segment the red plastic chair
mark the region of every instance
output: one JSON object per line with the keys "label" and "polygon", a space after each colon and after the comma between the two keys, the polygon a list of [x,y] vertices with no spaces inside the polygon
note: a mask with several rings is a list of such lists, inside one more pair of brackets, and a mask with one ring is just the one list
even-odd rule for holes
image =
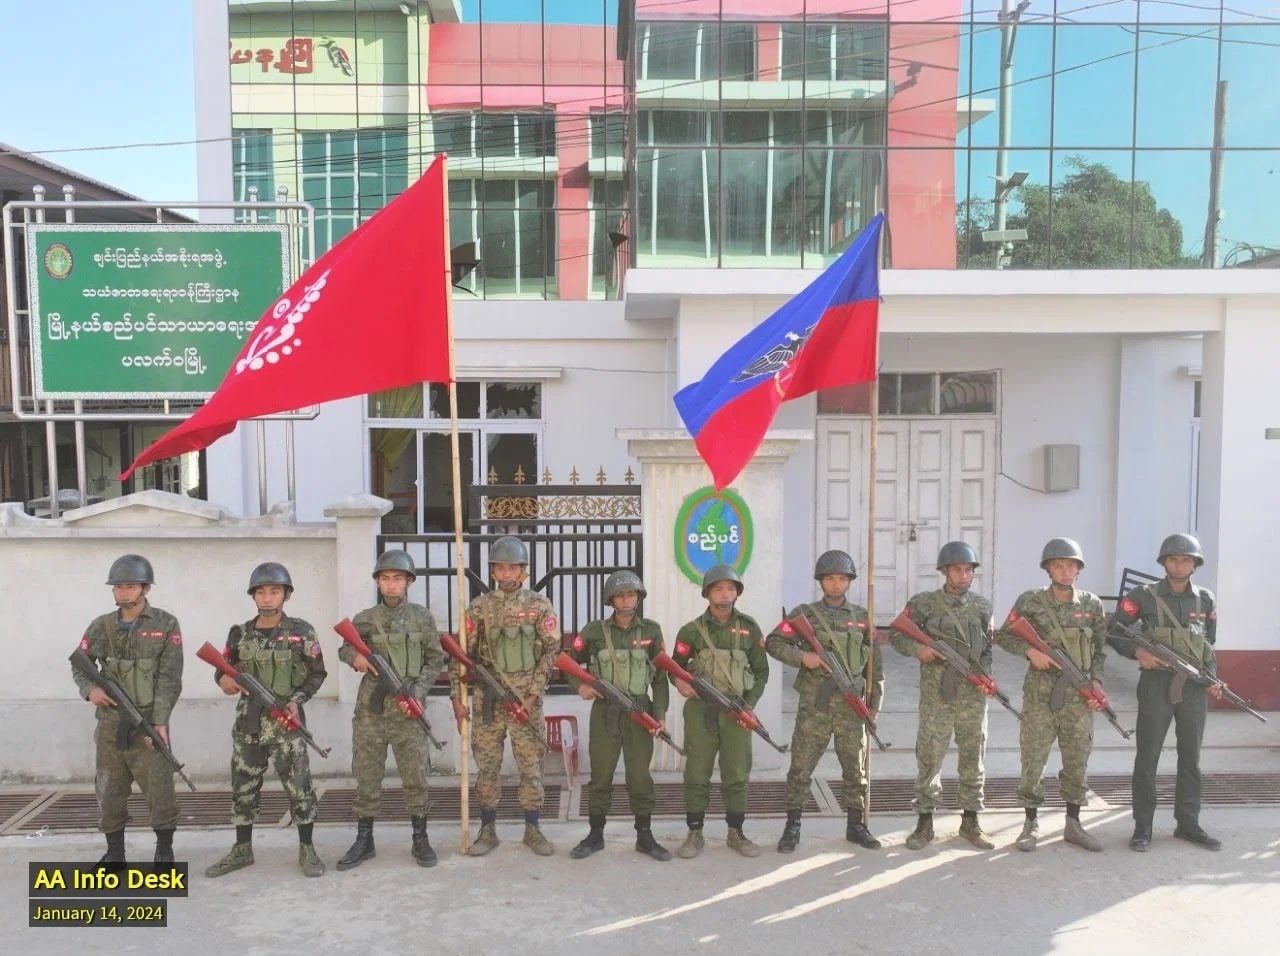
{"label": "red plastic chair", "polygon": [[572,715],[545,716],[547,739],[550,751],[561,753],[563,757],[566,776],[570,788],[576,788],[579,765],[578,749],[579,745],[577,718]]}

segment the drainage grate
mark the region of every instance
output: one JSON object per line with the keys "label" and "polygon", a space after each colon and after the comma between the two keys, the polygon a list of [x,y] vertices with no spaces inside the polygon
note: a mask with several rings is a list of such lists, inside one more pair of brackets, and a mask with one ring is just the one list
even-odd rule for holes
{"label": "drainage grate", "polygon": [[8,791],[0,793],[0,833],[4,832],[8,826],[18,823],[21,816],[31,810],[41,801],[49,796],[49,791]]}
{"label": "drainage grate", "polygon": [[[96,795],[91,792],[64,792],[19,824],[14,832],[36,831],[46,828],[57,831],[97,830],[99,815]],[[231,808],[231,795],[229,791],[178,794],[179,826],[230,826]],[[281,790],[262,790],[257,825],[277,826],[289,812],[288,794]],[[131,821],[137,825],[145,825],[148,815],[146,801],[140,793],[130,794],[127,806]]]}
{"label": "drainage grate", "polygon": [[[752,781],[748,788],[748,814],[752,816],[786,816],[786,781]],[[683,782],[656,782],[654,817],[685,817],[685,807]],[[632,812],[625,784],[614,784],[610,815],[631,816]],[[720,784],[713,781],[707,815],[723,816],[724,808]],[[805,813],[818,813],[821,809],[811,790],[806,801]],[[579,799],[580,815],[585,817],[589,800],[587,789],[584,785]]]}
{"label": "drainage grate", "polygon": [[[1202,802],[1207,805],[1235,806],[1280,805],[1280,774],[1215,774],[1204,776],[1202,782]],[[904,778],[872,779],[872,811],[884,813],[911,812],[915,789],[915,780]],[[1112,806],[1130,806],[1132,802],[1131,775],[1095,775],[1089,778],[1090,789],[1094,795]],[[1018,777],[988,777],[985,783],[984,805],[992,809],[1015,809],[1020,806],[1017,799]],[[1167,805],[1173,802],[1176,776],[1160,774],[1157,778],[1157,797],[1160,804]],[[1056,807],[1064,806],[1057,777],[1044,779],[1046,805]],[[957,809],[957,781],[944,778],[941,806],[948,809]],[[840,807],[844,808],[842,779],[827,781]]]}
{"label": "drainage grate", "polygon": [[[350,788],[328,788],[322,794],[317,813],[317,823],[348,823],[354,821],[353,804],[356,790]],[[455,787],[429,787],[430,808],[428,817],[432,821],[459,821],[461,817],[459,788]],[[408,822],[409,818],[402,787],[383,789],[379,820]],[[522,820],[523,812],[518,801],[518,786],[504,786],[498,808],[498,818],[504,820]],[[557,819],[560,813],[561,789],[560,785],[544,785],[544,804],[541,812],[547,819]],[[479,809],[473,788],[470,795],[470,816],[476,821],[479,817]]]}

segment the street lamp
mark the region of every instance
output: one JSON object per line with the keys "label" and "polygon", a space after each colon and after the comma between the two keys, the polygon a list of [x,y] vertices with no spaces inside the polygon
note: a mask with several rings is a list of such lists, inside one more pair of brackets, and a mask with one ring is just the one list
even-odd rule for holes
{"label": "street lamp", "polygon": [[[1015,5],[1013,0],[1001,0],[1001,10],[999,17],[1001,36],[1001,53],[999,81],[999,136],[996,162],[993,233],[1002,233],[1006,230],[1007,201],[1010,191],[1027,178],[1025,173],[1010,175],[1008,167],[1012,130],[1013,53],[1017,30],[1021,15],[1030,6],[1031,0],[1020,0]],[[995,248],[995,265],[998,270],[1004,267],[1007,249],[1004,241]],[[1016,182],[1013,181],[1019,174],[1022,178]]]}

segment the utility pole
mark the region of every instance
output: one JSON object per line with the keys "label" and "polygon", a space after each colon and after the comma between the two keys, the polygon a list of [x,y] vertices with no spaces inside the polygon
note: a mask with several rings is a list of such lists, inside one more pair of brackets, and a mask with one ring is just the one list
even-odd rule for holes
{"label": "utility pole", "polygon": [[[1030,4],[1030,0],[1021,0],[1015,4],[1013,0],[1001,0],[1001,11],[999,15],[1001,39],[998,112],[999,125],[994,194],[994,219],[993,230],[998,234],[1006,230],[1008,197],[1010,192],[1009,153],[1012,137],[1012,119],[1013,54],[1018,23],[1022,13]],[[1012,250],[1012,244],[1003,239],[995,244],[995,268],[1003,269]]]}
{"label": "utility pole", "polygon": [[1228,89],[1228,81],[1222,79],[1217,85],[1214,115],[1214,140],[1210,163],[1208,211],[1203,243],[1202,264],[1208,268],[1216,268],[1218,264],[1219,230],[1221,215],[1221,178],[1224,153]]}

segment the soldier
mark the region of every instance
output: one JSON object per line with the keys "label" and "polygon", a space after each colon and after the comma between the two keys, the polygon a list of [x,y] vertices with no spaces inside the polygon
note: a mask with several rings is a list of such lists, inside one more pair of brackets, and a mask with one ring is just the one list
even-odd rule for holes
{"label": "soldier", "polygon": [[[106,583],[111,586],[117,611],[94,618],[83,636],[79,647],[98,664],[103,674],[117,682],[144,716],[151,720],[163,741],[169,743],[169,717],[180,695],[183,664],[180,627],[175,616],[150,605],[147,596],[155,580],[151,563],[141,555],[129,554],[117,558],[110,567]],[[157,836],[153,862],[164,865],[174,861],[172,842],[178,817],[172,770],[143,734],[136,734],[125,750],[117,748],[118,717],[112,697],[73,669],[73,675],[81,696],[96,706],[96,791],[100,812],[99,829],[106,835],[107,851],[98,863],[118,869],[126,862],[124,832],[128,820],[127,801],[135,779],[148,803],[150,825]]]}
{"label": "soldier", "polygon": [[[696,857],[705,845],[703,826],[710,795],[710,778],[719,753],[721,788],[725,807],[729,847],[748,857],[758,856],[761,849],[742,832],[747,808],[748,781],[752,762],[752,736],[746,725],[701,700],[690,685],[675,678],[676,689],[686,700],[684,707],[686,762],[684,772],[684,790],[688,835],[676,853],[687,860]],[[708,610],[679,629],[672,658],[683,667],[713,683],[723,693],[741,696],[749,707],[756,706],[769,676],[762,632],[755,620],[734,607],[745,587],[735,569],[719,563],[703,574],[702,596],[708,600]]]}
{"label": "soldier", "polygon": [[[252,831],[259,805],[259,798],[268,762],[272,762],[289,798],[291,814],[299,835],[299,867],[307,877],[320,877],[326,870],[311,841],[317,801],[310,774],[306,745],[296,731],[288,731],[272,716],[251,705],[248,696],[239,697],[232,737],[233,822],[236,830],[236,842],[226,856],[206,869],[206,877],[218,877],[253,864]],[[282,609],[294,590],[288,570],[277,562],[259,564],[251,574],[247,592],[256,605],[257,615],[245,623],[231,627],[223,653],[228,662],[258,678],[269,689],[288,700],[288,714],[305,724],[302,706],[313,697],[327,677],[320,645],[313,627],[302,619],[286,616]],[[231,676],[218,674],[216,681],[226,695],[244,694]]]}
{"label": "soldier", "polygon": [[[529,560],[526,544],[512,535],[496,539],[489,551],[490,570],[497,587],[473,600],[464,615],[468,644],[477,662],[494,670],[521,698],[531,718],[523,725],[497,706],[495,698],[480,686],[475,691],[480,714],[472,725],[471,744],[477,765],[476,796],[481,812],[481,827],[469,855],[480,857],[497,847],[496,822],[504,739],[510,734],[512,751],[520,774],[519,799],[525,818],[524,844],[539,856],[550,856],[555,848],[540,830],[540,809],[543,801],[542,760],[545,753],[545,722],[543,718],[543,697],[552,663],[560,647],[561,635],[554,609],[548,599],[523,587]],[[452,704],[458,724],[470,714],[462,699],[460,666],[451,669]]]}
{"label": "soldier", "polygon": [[[802,810],[809,796],[812,774],[834,733],[836,752],[842,767],[847,814],[846,840],[869,849],[880,849],[881,843],[867,830],[864,817],[867,782],[865,754],[866,726],[841,698],[822,666],[821,658],[796,636],[792,627],[785,619],[767,638],[766,651],[786,665],[799,668],[795,684],[799,703],[791,747],[791,763],[787,778],[787,821],[777,847],[779,853],[793,853],[799,841]],[[864,690],[867,661],[872,659],[873,681],[869,704],[873,720],[880,708],[884,687],[882,659],[869,626],[867,610],[846,600],[847,591],[857,575],[852,557],[842,550],[824,552],[815,563],[814,577],[823,589],[822,601],[801,605],[787,614],[787,620],[803,613],[832,654],[844,664],[860,693]]]}
{"label": "soldier", "polygon": [[[1175,789],[1175,837],[1210,850],[1220,850],[1221,842],[1204,831],[1199,824],[1201,777],[1199,759],[1207,708],[1205,688],[1188,680],[1183,688],[1180,702],[1172,703],[1169,695],[1173,674],[1153,654],[1124,640],[1120,630],[1139,622],[1149,640],[1168,646],[1216,678],[1216,607],[1213,593],[1190,583],[1193,572],[1205,562],[1199,541],[1189,534],[1171,534],[1162,543],[1157,560],[1167,572],[1163,580],[1131,590],[1119,603],[1108,642],[1121,654],[1139,662],[1137,744],[1132,786],[1135,827],[1129,848],[1144,853],[1149,847],[1157,798],[1155,781],[1160,754],[1171,720],[1174,724],[1177,744],[1177,773]],[[1221,700],[1222,683],[1210,687],[1209,695]]]}
{"label": "soldier", "polygon": [[[426,833],[429,800],[427,782],[428,760],[424,732],[406,702],[398,701],[393,709],[384,699],[376,710],[372,701],[379,680],[369,660],[345,642],[338,652],[339,659],[365,675],[359,687],[353,720],[353,771],[357,785],[353,810],[357,820],[357,838],[337,864],[338,871],[349,869],[376,855],[372,826],[380,808],[388,746],[393,750],[412,824],[412,855],[421,867],[435,866],[437,858]],[[382,653],[411,688],[418,701],[425,704],[426,695],[443,667],[444,657],[433,615],[427,607],[407,601],[407,591],[417,577],[412,557],[403,550],[387,550],[378,559],[372,574],[379,593],[379,603],[356,614],[351,624],[375,652]]]}
{"label": "soldier", "polygon": [[[1044,801],[1042,774],[1055,739],[1062,757],[1061,792],[1068,808],[1063,839],[1088,851],[1100,852],[1103,846],[1081,826],[1079,814],[1087,792],[1087,764],[1093,741],[1093,713],[1105,707],[1104,700],[1087,699],[1060,683],[1052,658],[1017,639],[1008,629],[1008,623],[1025,617],[1046,642],[1062,651],[1101,688],[1104,669],[1106,616],[1099,597],[1075,587],[1085,563],[1081,545],[1069,538],[1053,538],[1044,546],[1040,566],[1049,575],[1049,587],[1025,591],[1017,600],[1007,622],[997,634],[997,643],[1007,652],[1026,657],[1030,664],[1023,683],[1023,713],[1020,729],[1022,772],[1017,798],[1025,810],[1025,822],[1016,843],[1019,850],[1030,852],[1037,847],[1039,828],[1037,814]],[[1062,686],[1068,693],[1056,701],[1055,687]]]}
{"label": "soldier", "polygon": [[[591,672],[634,696],[661,725],[669,706],[669,684],[665,673],[651,663],[664,647],[659,623],[637,615],[638,604],[648,594],[638,575],[627,569],[609,575],[603,589],[603,602],[614,611],[609,619],[593,621],[573,641],[572,656]],[[636,850],[660,861],[670,861],[672,853],[657,843],[650,826],[655,801],[653,780],[650,771],[655,738],[629,719],[623,719],[622,711],[587,684],[569,678],[582,698],[593,701],[590,718],[589,834],[569,853],[572,859],[582,859],[604,848],[603,832],[612,797],[613,776],[621,753],[623,757],[629,799],[635,818]]]}
{"label": "soldier", "polygon": [[[984,788],[984,755],[987,727],[986,696],[968,681],[955,679],[957,672],[941,663],[941,655],[894,630],[890,637],[895,650],[904,655],[917,657],[920,662],[919,724],[916,744],[917,774],[915,808],[918,814],[917,826],[905,843],[909,849],[919,850],[934,839],[933,816],[941,795],[941,767],[954,732],[958,752],[959,800],[963,812],[960,835],[980,850],[994,848],[979,824],[978,813],[982,808]],[[971,591],[972,580],[979,561],[973,548],[963,541],[951,541],[940,549],[936,567],[945,577],[940,590],[919,593],[909,600],[906,609],[917,626],[935,639],[945,640],[987,669],[991,661],[992,609],[989,600]]]}

